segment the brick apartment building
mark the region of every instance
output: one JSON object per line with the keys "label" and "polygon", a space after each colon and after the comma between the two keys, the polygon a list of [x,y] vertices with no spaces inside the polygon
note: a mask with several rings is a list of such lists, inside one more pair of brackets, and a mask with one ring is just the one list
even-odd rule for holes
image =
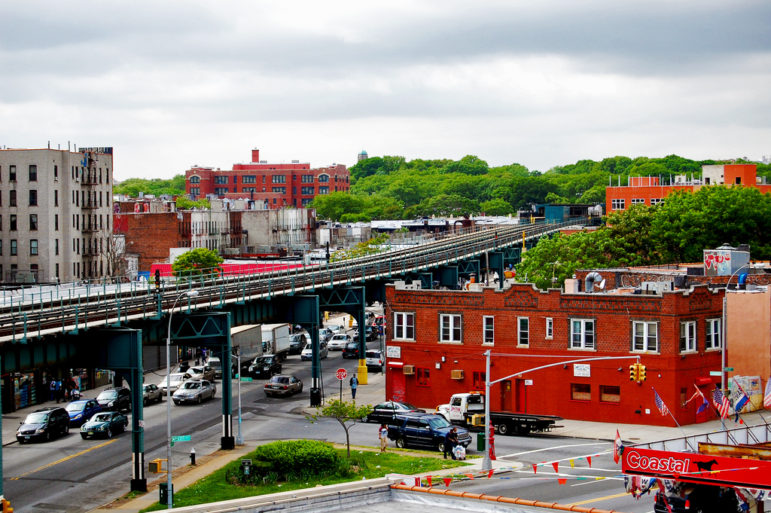
{"label": "brick apartment building", "polygon": [[262,203],[261,208],[274,209],[285,207],[305,207],[317,196],[350,189],[349,173],[345,165],[336,164],[326,167],[311,169],[310,164],[297,161],[288,164],[272,163],[259,160],[259,149],[253,149],[251,163],[234,164],[232,170],[221,170],[208,167],[195,166],[185,172],[186,182],[186,194],[195,199],[214,195],[219,198],[244,199]]}
{"label": "brick apartment building", "polygon": [[686,175],[676,175],[672,185],[662,185],[658,176],[629,177],[627,186],[610,186],[606,188],[606,208],[608,212],[627,210],[633,204],[656,205],[675,190],[683,190],[691,192],[697,191],[700,187],[714,185],[739,185],[747,187],[757,187],[762,193],[771,192],[771,185],[759,182],[757,175],[757,168],[755,164],[728,164],[724,165],[707,165],[703,166],[702,178],[689,180]]}

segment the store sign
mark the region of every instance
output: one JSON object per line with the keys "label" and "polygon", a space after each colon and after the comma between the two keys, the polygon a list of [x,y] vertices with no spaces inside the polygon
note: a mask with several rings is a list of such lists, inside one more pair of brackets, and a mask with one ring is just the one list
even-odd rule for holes
{"label": "store sign", "polygon": [[590,364],[574,364],[574,377],[591,377],[590,368]]}
{"label": "store sign", "polygon": [[401,359],[401,347],[399,346],[387,346],[386,349],[386,354],[387,358]]}

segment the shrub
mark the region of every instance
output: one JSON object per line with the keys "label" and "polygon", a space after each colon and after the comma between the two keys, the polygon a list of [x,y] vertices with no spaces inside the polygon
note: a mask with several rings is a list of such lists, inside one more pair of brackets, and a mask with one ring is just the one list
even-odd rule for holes
{"label": "shrub", "polygon": [[326,474],[338,474],[343,467],[340,464],[340,459],[331,445],[323,442],[312,440],[298,440],[296,441],[279,441],[257,447],[253,454],[255,459],[270,464],[271,471],[276,473],[279,479],[290,480],[294,478]]}

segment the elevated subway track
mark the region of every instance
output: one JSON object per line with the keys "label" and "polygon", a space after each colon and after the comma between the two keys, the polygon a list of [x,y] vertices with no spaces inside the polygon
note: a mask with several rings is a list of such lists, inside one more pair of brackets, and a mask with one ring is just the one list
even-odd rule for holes
{"label": "elevated subway track", "polygon": [[123,325],[135,319],[156,319],[170,310],[175,299],[187,289],[197,289],[198,296],[186,299],[177,309],[212,309],[230,303],[269,299],[275,296],[311,293],[316,289],[361,284],[371,280],[384,280],[477,258],[487,253],[517,246],[525,240],[530,242],[568,226],[583,223],[584,218],[556,224],[504,225],[480,228],[472,232],[446,236],[412,248],[394,250],[344,261],[251,275],[206,276],[198,279],[164,283],[158,291],[152,284],[112,286],[109,292],[106,286],[94,285],[84,293],[66,297],[41,294],[37,298],[0,307],[0,342],[24,342],[29,338],[58,333],[67,333],[92,327]]}

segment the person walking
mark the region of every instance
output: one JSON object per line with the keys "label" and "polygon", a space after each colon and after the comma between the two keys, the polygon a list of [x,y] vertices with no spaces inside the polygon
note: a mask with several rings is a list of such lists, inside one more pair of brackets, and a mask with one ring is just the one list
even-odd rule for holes
{"label": "person walking", "polygon": [[56,401],[57,405],[62,399],[63,401],[63,388],[61,379],[56,378],[55,383],[55,391]]}
{"label": "person walking", "polygon": [[386,452],[388,436],[388,430],[386,424],[381,424],[378,432],[379,434],[380,447],[381,453]]}
{"label": "person walking", "polygon": [[359,381],[358,380],[357,376],[354,374],[350,379],[349,383],[351,390],[352,398],[355,402],[356,393],[358,386]]}
{"label": "person walking", "polygon": [[49,384],[49,400],[52,401],[56,399],[57,398],[56,387],[56,380],[57,379],[52,376],[51,376]]}

